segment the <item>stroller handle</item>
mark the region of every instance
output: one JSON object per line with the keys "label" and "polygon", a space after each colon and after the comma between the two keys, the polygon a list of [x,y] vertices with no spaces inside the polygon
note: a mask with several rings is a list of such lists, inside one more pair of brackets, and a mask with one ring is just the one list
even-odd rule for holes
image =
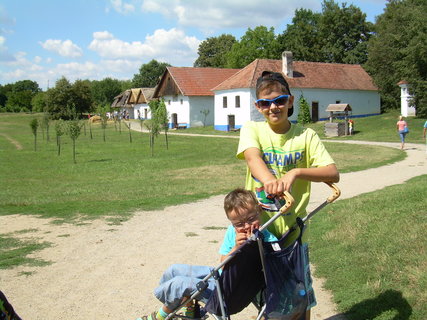
{"label": "stroller handle", "polygon": [[286,202],[280,209],[280,213],[283,214],[284,214],[289,211],[292,206],[293,206],[295,201],[291,194],[287,191],[284,191],[283,196]]}
{"label": "stroller handle", "polygon": [[330,182],[325,182],[333,191],[332,195],[329,197],[328,197],[326,201],[329,203],[331,203],[333,202],[340,197],[341,193],[341,191],[334,183]]}

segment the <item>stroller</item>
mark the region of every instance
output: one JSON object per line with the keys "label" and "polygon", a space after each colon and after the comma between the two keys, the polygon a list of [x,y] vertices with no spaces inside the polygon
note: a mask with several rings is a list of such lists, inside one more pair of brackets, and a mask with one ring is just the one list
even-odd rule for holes
{"label": "stroller", "polygon": [[[328,204],[334,202],[340,195],[340,190],[333,183],[327,183],[333,191],[332,195],[304,218],[297,218],[297,223],[292,227],[276,242],[263,242],[263,236],[261,232],[281,216],[289,212],[294,203],[294,199],[288,192],[284,193],[285,204],[280,211],[257,230],[248,240],[216,267],[202,280],[197,285],[197,290],[171,313],[165,319],[187,319],[187,317],[178,314],[179,310],[191,300],[196,300],[195,319],[203,320],[211,316],[216,320],[227,320],[232,315],[240,312],[252,302],[258,310],[257,320],[262,319],[301,320],[305,319],[306,310],[314,298],[314,294],[310,289],[311,279],[308,266],[308,246],[302,243],[301,239],[305,229],[305,222]],[[197,301],[197,296],[207,288],[207,281],[213,276],[217,287],[203,309]],[[293,232],[298,232],[297,238],[290,245],[284,246],[285,242]]]}

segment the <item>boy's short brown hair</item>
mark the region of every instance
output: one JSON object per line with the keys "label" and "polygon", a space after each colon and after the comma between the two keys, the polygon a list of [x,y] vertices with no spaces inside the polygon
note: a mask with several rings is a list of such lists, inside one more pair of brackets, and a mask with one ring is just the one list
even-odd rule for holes
{"label": "boy's short brown hair", "polygon": [[261,210],[258,201],[254,193],[251,191],[240,188],[237,188],[226,195],[224,202],[224,209],[228,218],[229,213],[234,210],[238,213],[242,208],[246,209],[255,208],[260,214]]}
{"label": "boy's short brown hair", "polygon": [[[263,71],[261,75],[257,80],[256,87],[256,96],[258,100],[260,92],[267,89],[271,90],[278,89],[283,93],[291,95],[290,88],[289,90],[289,85],[281,73],[274,72],[268,71]],[[293,104],[288,110],[288,118],[293,114]]]}

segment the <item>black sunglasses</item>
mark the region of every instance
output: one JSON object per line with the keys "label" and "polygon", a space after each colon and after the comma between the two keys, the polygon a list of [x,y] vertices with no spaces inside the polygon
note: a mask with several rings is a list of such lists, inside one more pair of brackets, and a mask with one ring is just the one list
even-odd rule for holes
{"label": "black sunglasses", "polygon": [[284,106],[288,101],[290,97],[290,95],[281,95],[273,99],[260,99],[256,100],[256,103],[259,107],[264,108],[270,108],[271,104],[273,103],[277,106]]}

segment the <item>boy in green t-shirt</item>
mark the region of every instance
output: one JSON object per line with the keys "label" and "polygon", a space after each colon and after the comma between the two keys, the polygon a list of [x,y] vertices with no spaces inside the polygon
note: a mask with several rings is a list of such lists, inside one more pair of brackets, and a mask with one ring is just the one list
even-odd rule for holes
{"label": "boy in green t-shirt", "polygon": [[[255,107],[264,117],[267,121],[261,122],[250,121],[244,124],[241,130],[237,155],[238,159],[245,159],[247,163],[246,188],[255,192],[263,208],[262,223],[266,221],[278,211],[283,204],[281,199],[284,191],[289,191],[295,199],[295,210],[283,218],[278,218],[269,230],[278,238],[296,223],[296,218],[305,216],[310,194],[310,182],[339,182],[339,174],[335,164],[316,133],[311,129],[292,124],[288,119],[292,114],[294,97],[290,94],[289,85],[281,74],[268,71],[264,71],[257,81]],[[289,242],[294,241],[296,234],[289,238]],[[311,318],[308,310],[306,319]]]}

